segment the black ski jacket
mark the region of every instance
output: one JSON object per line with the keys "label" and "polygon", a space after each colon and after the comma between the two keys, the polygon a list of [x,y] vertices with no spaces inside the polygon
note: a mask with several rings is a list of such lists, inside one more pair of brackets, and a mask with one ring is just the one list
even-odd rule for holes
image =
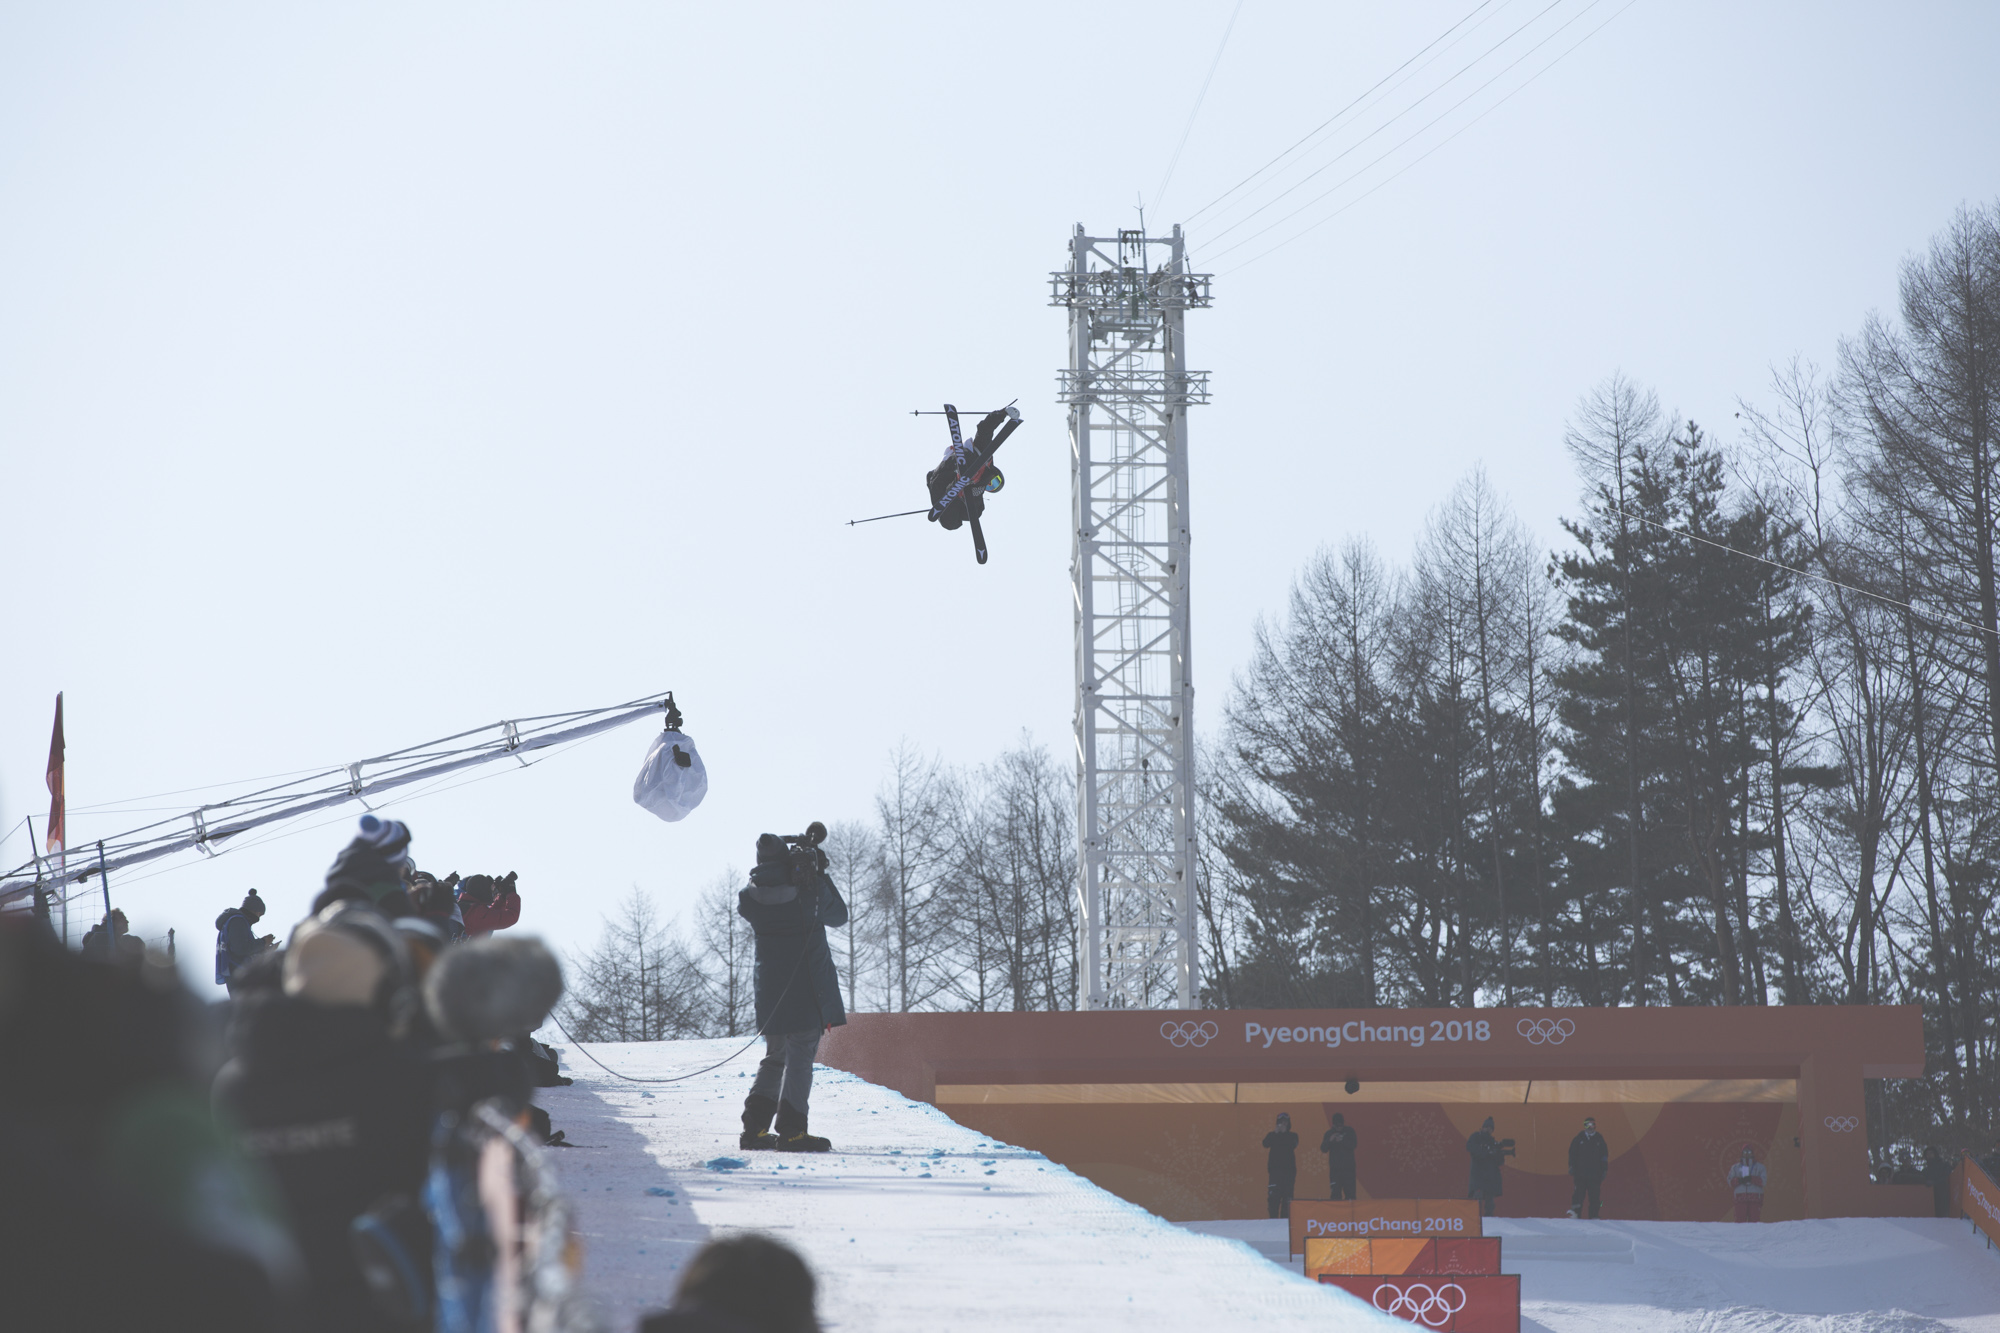
{"label": "black ski jacket", "polygon": [[758,1031],[767,1036],[820,1030],[846,1023],[835,966],[825,929],[846,924],[849,912],[830,876],[788,858],[757,865],[751,872],[749,886],[739,893],[739,912],[755,932],[755,994]]}
{"label": "black ski jacket", "polygon": [[383,1015],[362,1007],[313,1005],[270,991],[258,991],[238,999],[240,1010],[232,1029],[235,1054],[217,1077],[213,1095],[218,1118],[237,1132],[243,1151],[263,1164],[278,1189],[305,1265],[317,1327],[334,1330],[374,1328],[379,1321],[350,1247],[349,1224],[382,1197],[396,1192],[420,1198],[428,1158],[430,1077],[415,1051],[389,1037]]}
{"label": "black ski jacket", "polygon": [[1578,1181],[1601,1181],[1608,1172],[1608,1147],[1603,1135],[1589,1135],[1580,1131],[1571,1141],[1568,1152],[1568,1173]]}
{"label": "black ski jacket", "polygon": [[1264,1137],[1261,1145],[1268,1150],[1267,1167],[1269,1175],[1273,1180],[1291,1178],[1296,1176],[1296,1153],[1299,1137],[1295,1132],[1274,1130]]}
{"label": "black ski jacket", "polygon": [[1358,1145],[1358,1134],[1352,1127],[1344,1125],[1328,1129],[1322,1139],[1321,1150],[1329,1158],[1329,1171],[1331,1175],[1343,1176],[1352,1175],[1356,1169],[1356,1152]]}
{"label": "black ski jacket", "polygon": [[1504,1151],[1492,1133],[1481,1128],[1468,1138],[1466,1148],[1470,1158],[1469,1196],[1499,1196],[1503,1193],[1501,1166],[1505,1156]]}

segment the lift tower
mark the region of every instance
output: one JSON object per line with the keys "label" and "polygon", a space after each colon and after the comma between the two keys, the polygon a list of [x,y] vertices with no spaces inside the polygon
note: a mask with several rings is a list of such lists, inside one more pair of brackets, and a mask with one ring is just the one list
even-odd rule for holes
{"label": "lift tower", "polygon": [[1072,586],[1075,610],[1077,791],[1082,1007],[1091,1008],[1196,1007],[1199,997],[1195,895],[1194,762],[1189,624],[1186,407],[1207,401],[1207,373],[1185,368],[1184,311],[1210,305],[1210,275],[1189,273],[1181,228],[1164,238],[1124,229],[1113,238],[1088,236],[1079,224],[1071,240],[1068,268],[1052,274],[1052,304],[1070,310],[1069,364],[1060,374],[1060,400],[1068,406],[1073,462]]}

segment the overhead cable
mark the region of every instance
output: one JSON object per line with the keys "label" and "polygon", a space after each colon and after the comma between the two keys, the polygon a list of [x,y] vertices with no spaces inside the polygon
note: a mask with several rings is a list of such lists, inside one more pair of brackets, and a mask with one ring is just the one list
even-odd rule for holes
{"label": "overhead cable", "polygon": [[1206,77],[1199,91],[1179,141],[1152,200],[1154,208],[1158,210],[1190,135],[1243,6],[1244,0],[1237,0]]}
{"label": "overhead cable", "polygon": [[1343,117],[1350,111],[1476,15],[1490,6],[1496,0],[1483,0],[1462,18],[1318,126],[1275,157],[1212,200],[1189,214],[1185,221],[1190,222],[1213,208],[1281,162]]}
{"label": "overhead cable", "polygon": [[[1325,216],[1303,228],[1298,232],[1231,267],[1224,273],[1234,273],[1285,246],[1290,244],[1336,218],[1372,195],[1453,141],[1467,130],[1504,105],[1520,92],[1535,82],[1542,75],[1607,27],[1625,12],[1636,4],[1639,0],[1627,0],[1627,3],[1599,25],[1563,51],[1516,87],[1468,120],[1462,125],[1437,143],[1362,193]],[[1227,249],[1232,250],[1237,248],[1263,233],[1259,232]],[[1318,197],[1323,199],[1340,188],[1337,186]],[[1306,210],[1302,208],[1289,217]],[[1273,227],[1282,224],[1282,218],[1279,223],[1274,223]],[[1350,176],[1347,180],[1352,180],[1354,176]],[[1593,8],[1597,0],[1593,0]],[[1363,173],[1368,168],[1362,168]],[[1410,138],[1418,137],[1413,134]],[[1355,175],[1363,174],[1358,171]],[[1578,18],[1583,17],[1580,12]],[[1390,154],[1383,154],[1384,158]],[[1265,228],[1265,232],[1272,228]],[[1377,158],[1377,162],[1383,159]],[[1370,163],[1370,167],[1376,164]],[[1562,30],[1558,27],[1557,32]],[[1532,54],[1532,50],[1527,54]]]}

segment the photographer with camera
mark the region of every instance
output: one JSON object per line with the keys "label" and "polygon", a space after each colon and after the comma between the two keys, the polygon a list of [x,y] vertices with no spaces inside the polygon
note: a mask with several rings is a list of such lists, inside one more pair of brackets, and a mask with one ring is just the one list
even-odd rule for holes
{"label": "photographer with camera", "polygon": [[457,902],[465,938],[481,938],[499,930],[510,928],[518,922],[521,910],[521,899],[516,885],[517,873],[511,871],[503,877],[474,874],[457,884]]}
{"label": "photographer with camera", "polygon": [[831,1142],[808,1133],[808,1105],[814,1062],[822,1032],[847,1022],[825,929],[846,924],[849,910],[826,871],[828,860],[819,845],[826,838],[826,827],[816,820],[802,836],[760,835],[757,844],[757,863],[739,897],[738,911],[755,933],[755,995],[758,1032],[765,1037],[767,1050],[744,1105],[740,1146],[745,1149],[773,1148],[791,1152],[826,1152]]}
{"label": "photographer with camera", "polygon": [[1495,1121],[1489,1115],[1479,1129],[1467,1139],[1466,1148],[1470,1158],[1470,1178],[1468,1197],[1479,1199],[1481,1216],[1494,1216],[1495,1200],[1503,1193],[1501,1168],[1504,1158],[1515,1156],[1515,1140],[1494,1138]]}

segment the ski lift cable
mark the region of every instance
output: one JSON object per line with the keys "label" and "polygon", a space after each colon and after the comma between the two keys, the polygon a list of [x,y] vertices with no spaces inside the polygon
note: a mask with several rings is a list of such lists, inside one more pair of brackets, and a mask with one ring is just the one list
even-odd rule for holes
{"label": "ski lift cable", "polygon": [[1606,507],[1622,516],[1672,536],[1678,536],[1723,552],[1761,563],[1779,570],[1826,584],[1904,611],[1916,617],[1941,625],[1967,628],[1985,635],[2000,635],[2000,632],[1961,617],[1928,612],[1915,605],[1821,574],[1736,548],[1625,510],[1607,500]]}
{"label": "ski lift cable", "polygon": [[1190,222],[1216,206],[1276,165],[1337,121],[1472,18],[1492,4],[1495,0],[1482,0],[1472,10],[1450,27],[1302,138],[1202,207],[1189,214],[1185,221]]}
{"label": "ski lift cable", "polygon": [[[1568,27],[1578,21],[1603,1],[1601,0],[1591,0],[1585,7],[1563,23],[1559,25],[1545,36],[1495,73],[1484,82],[1473,89],[1441,112],[1430,121],[1426,123],[1361,167],[1357,169],[1327,189],[1285,215],[1234,242],[1208,257],[1210,263],[1247,245],[1313,208],[1390,157],[1437,125],[1471,100],[1476,97],[1502,78],[1513,69],[1562,33]],[[1502,97],[1490,107],[1476,115],[1457,130],[1454,131],[1438,144],[1427,150],[1417,158],[1365,193],[1363,197],[1377,189],[1389,179],[1393,179],[1412,166],[1455,138],[1465,130],[1511,98],[1516,93],[1530,84],[1544,72],[1569,52],[1565,51],[1555,59],[1524,81],[1519,86]],[[1600,24],[1600,28],[1587,35],[1583,40],[1588,40],[1588,36],[1602,29]],[[1305,230],[1309,230],[1321,224],[1314,223]],[[1342,205],[1343,211],[1349,205]],[[1247,216],[1242,221],[1250,220]],[[1274,198],[1271,203],[1278,202]],[[1304,184],[1303,179],[1299,184]],[[1631,0],[1632,4],[1637,0]],[[1574,46],[1569,50],[1575,50]]]}
{"label": "ski lift cable", "polygon": [[[311,778],[197,808],[176,820],[158,821],[101,841],[105,851],[102,869],[125,868],[180,851],[203,849],[256,828],[283,821],[414,784],[497,759],[555,747],[671,709],[671,695],[608,707],[501,722],[335,769],[317,770],[314,777],[344,779],[329,785],[307,786]],[[37,887],[58,888],[97,873],[99,866],[94,862],[50,874],[41,864],[25,863],[0,878],[0,905],[24,895]],[[501,735],[480,744],[445,751],[431,748],[497,728]],[[364,776],[367,765],[398,759],[386,772]]]}
{"label": "ski lift cable", "polygon": [[[1230,223],[1215,233],[1209,240],[1218,240],[1229,232],[1243,225],[1288,196],[1359,149],[1370,140],[1387,130],[1405,116],[1416,110],[1432,97],[1442,92],[1466,73],[1482,63],[1501,48],[1565,1],[1563,0],[1549,0],[1549,3],[1486,50],[1437,85],[1381,123],[1339,153],[1250,212]],[[1486,87],[1539,47],[1550,39],[1544,38],[1542,42],[1531,48],[1506,66],[1498,73],[1449,108],[1443,115],[1447,115]],[[1442,119],[1442,115],[1425,125],[1424,130],[1437,123],[1437,119]],[[1585,13],[1599,1],[1592,0],[1592,4],[1585,7]],[[1398,149],[1410,140],[1407,138],[1397,145]],[[1319,199],[1325,197],[1324,193],[1310,202],[1317,203]],[[1312,203],[1308,203],[1305,207],[1310,207]],[[1296,212],[1287,216],[1295,216]],[[1569,22],[1575,22],[1574,17]],[[1560,26],[1556,31],[1561,32]],[[1566,22],[1563,27],[1569,26]]]}
{"label": "ski lift cable", "polygon": [[1158,209],[1173,176],[1224,53],[1245,0],[1237,0],[1206,77],[1198,93],[1180,139],[1173,153],[1153,198],[1154,208]]}
{"label": "ski lift cable", "polygon": [[1629,0],[1625,5],[1515,88],[1469,120],[1442,140],[1355,198],[1294,234],[1224,271],[1223,276],[1237,272],[1299,239],[1356,206],[1447,145],[1535,82],[1539,77],[1606,28],[1639,0]]}

